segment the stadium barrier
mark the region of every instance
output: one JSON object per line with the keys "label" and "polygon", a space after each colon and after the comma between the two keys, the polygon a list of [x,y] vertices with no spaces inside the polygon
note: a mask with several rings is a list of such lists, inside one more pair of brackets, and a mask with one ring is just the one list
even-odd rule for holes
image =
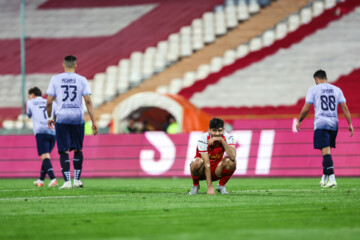
{"label": "stadium barrier", "polygon": [[[167,135],[163,132],[146,132],[146,134],[85,136],[84,145],[84,156],[83,177],[186,177],[190,175],[189,165],[195,154],[196,146],[201,132],[193,132],[186,134]],[[237,141],[237,169],[234,176],[241,177],[307,177],[320,176],[322,172],[322,159],[319,150],[314,150],[312,145],[313,131],[313,119],[306,119],[301,126],[302,132],[295,131],[296,119],[278,119],[276,120],[236,120],[233,124],[234,129],[232,133]],[[40,167],[40,160],[37,155],[36,144],[34,136],[0,136],[0,178],[29,177],[38,178]],[[358,148],[360,141],[360,135],[356,133],[351,139],[349,135],[346,120],[340,119],[336,150],[332,151],[336,176],[360,176],[360,156]],[[55,148],[51,155],[54,169],[57,177],[61,178],[59,158]],[[353,119],[354,126],[359,126],[360,119]]]}

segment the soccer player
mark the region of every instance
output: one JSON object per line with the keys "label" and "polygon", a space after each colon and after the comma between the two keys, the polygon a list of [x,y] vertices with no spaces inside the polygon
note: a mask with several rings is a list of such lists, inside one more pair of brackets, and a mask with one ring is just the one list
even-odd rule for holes
{"label": "soccer player", "polygon": [[[222,194],[228,194],[225,185],[236,170],[236,155],[235,142],[234,137],[224,131],[224,123],[222,119],[214,118],[210,121],[208,132],[202,134],[198,142],[195,158],[190,165],[190,169],[193,181],[193,185],[189,194],[193,195],[197,194],[200,187],[199,180],[206,180],[207,186],[207,194],[215,194],[212,182],[220,179],[219,183],[215,189]],[[224,157],[224,153],[226,153],[227,157]]]}
{"label": "soccer player", "polygon": [[306,101],[301,111],[296,127],[299,132],[301,123],[308,113],[313,103],[315,110],[314,133],[314,149],[320,149],[323,157],[323,175],[319,184],[323,187],[336,187],[337,185],[335,178],[332,158],[330,149],[335,148],[336,138],[338,130],[338,123],[337,106],[339,104],[348,123],[348,128],[350,132],[350,137],[353,135],[354,131],[351,120],[350,113],[346,104],[345,98],[341,89],[329,83],[325,71],[321,70],[317,70],[313,76],[317,84],[309,89],[306,97]]}
{"label": "soccer player", "polygon": [[[26,110],[28,117],[33,119],[33,131],[36,139],[38,154],[42,158],[42,163],[40,175],[40,178],[33,183],[37,187],[42,187],[44,184],[44,180],[47,173],[51,180],[48,186],[51,187],[55,187],[59,185],[55,177],[52,165],[50,159],[50,154],[55,144],[55,130],[48,128],[48,118],[46,112],[46,100],[42,98],[42,94],[41,90],[37,87],[33,87],[28,90],[28,100]],[[54,114],[52,111],[52,116]]]}
{"label": "soccer player", "polygon": [[74,150],[73,167],[74,165],[74,176],[73,187],[83,187],[83,183],[80,179],[83,161],[83,155],[82,151],[84,135],[84,115],[82,102],[82,98],[84,97],[86,106],[92,122],[93,133],[95,136],[98,132],[97,124],[95,118],[91,98],[91,91],[86,78],[75,73],[75,70],[77,66],[77,61],[76,57],[70,55],[65,57],[63,63],[64,73],[53,76],[47,91],[48,96],[47,103],[47,112],[50,116],[52,109],[52,103],[55,96],[57,99],[58,106],[55,111],[56,119],[56,124],[53,118],[49,118],[48,122],[49,128],[54,128],[55,123],[56,136],[58,151],[60,155],[60,162],[65,182],[61,188],[71,188],[70,165],[69,152]]}

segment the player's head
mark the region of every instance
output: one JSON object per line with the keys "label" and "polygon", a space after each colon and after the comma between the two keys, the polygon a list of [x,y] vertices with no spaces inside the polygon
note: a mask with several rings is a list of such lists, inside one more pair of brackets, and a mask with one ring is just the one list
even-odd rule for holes
{"label": "player's head", "polygon": [[318,84],[318,81],[327,81],[327,79],[326,72],[323,70],[319,70],[315,72],[313,76],[314,79],[317,84]]}
{"label": "player's head", "polygon": [[212,138],[213,137],[219,137],[223,135],[224,129],[224,121],[222,119],[216,118],[214,118],[210,120],[209,125],[209,132]]}
{"label": "player's head", "polygon": [[77,60],[75,56],[69,55],[65,57],[64,60],[63,64],[64,68],[71,69],[75,69],[77,65]]}
{"label": "player's head", "polygon": [[34,88],[30,88],[28,91],[28,98],[30,99],[40,96],[41,98],[42,94],[42,91],[37,87],[32,87]]}

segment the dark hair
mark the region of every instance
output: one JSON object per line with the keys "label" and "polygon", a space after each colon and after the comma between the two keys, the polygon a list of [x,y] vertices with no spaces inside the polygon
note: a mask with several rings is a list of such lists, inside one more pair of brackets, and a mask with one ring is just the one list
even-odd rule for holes
{"label": "dark hair", "polygon": [[77,61],[76,57],[72,55],[69,55],[65,57],[64,60],[65,67],[70,68],[74,68]]}
{"label": "dark hair", "polygon": [[42,91],[37,87],[32,87],[34,88],[30,88],[28,91],[29,96],[30,94],[34,94],[36,96],[42,96]]}
{"label": "dark hair", "polygon": [[212,120],[211,118],[209,125],[209,129],[216,129],[223,128],[224,126],[224,121],[221,119],[217,118],[213,118]]}
{"label": "dark hair", "polygon": [[323,79],[321,80],[327,79],[326,72],[323,70],[319,70],[315,72],[313,76],[314,80],[316,78]]}

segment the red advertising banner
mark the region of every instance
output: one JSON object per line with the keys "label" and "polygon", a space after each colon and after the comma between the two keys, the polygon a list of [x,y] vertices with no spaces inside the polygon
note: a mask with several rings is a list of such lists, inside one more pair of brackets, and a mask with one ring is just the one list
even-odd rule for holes
{"label": "red advertising banner", "polygon": [[[196,146],[201,132],[194,132],[186,134],[169,135],[163,132],[147,132],[143,134],[86,136],[84,143],[84,156],[83,177],[183,177],[190,176],[189,165],[195,155]],[[233,125],[234,129],[231,133],[237,141],[237,169],[234,176],[245,177],[278,177],[321,176],[322,172],[322,158],[319,150],[314,150],[312,142],[313,136],[313,124],[311,118],[303,121],[301,133],[294,130],[296,119],[281,119],[279,120],[236,120]],[[0,136],[0,178],[17,177],[38,177],[41,165],[41,161],[37,154],[35,136]],[[360,176],[360,153],[359,149],[360,135],[355,131],[355,135],[350,138],[346,122],[343,118],[340,122],[336,148],[332,152],[336,176]],[[61,176],[60,169],[59,157],[56,146],[51,154],[53,166],[58,178]],[[359,119],[354,119],[354,126],[359,126]]]}

